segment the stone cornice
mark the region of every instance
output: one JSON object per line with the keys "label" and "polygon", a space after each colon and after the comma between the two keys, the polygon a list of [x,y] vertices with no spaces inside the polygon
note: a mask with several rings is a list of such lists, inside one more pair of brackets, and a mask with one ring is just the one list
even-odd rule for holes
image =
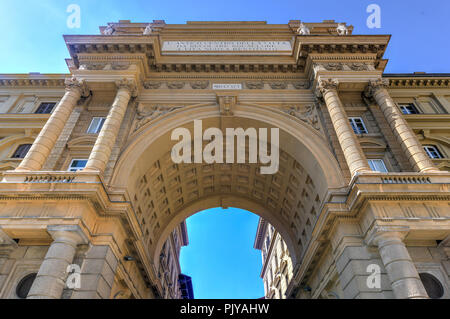
{"label": "stone cornice", "polygon": [[391,78],[386,76],[382,76],[389,81],[389,89],[410,88],[450,88],[450,77],[427,77],[429,78],[423,77],[399,77],[401,78],[393,77]]}
{"label": "stone cornice", "polygon": [[65,88],[65,80],[70,75],[62,74],[24,74],[0,74],[0,87],[4,87],[13,88],[17,87],[46,88],[54,88],[56,87],[61,88]]}

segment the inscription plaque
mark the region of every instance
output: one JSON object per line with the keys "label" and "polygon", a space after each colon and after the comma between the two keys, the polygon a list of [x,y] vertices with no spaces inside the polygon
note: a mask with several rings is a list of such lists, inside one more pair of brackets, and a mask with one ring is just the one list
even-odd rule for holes
{"label": "inscription plaque", "polygon": [[184,54],[188,53],[193,54],[206,54],[214,52],[216,54],[235,54],[240,53],[255,54],[255,52],[259,52],[267,54],[290,54],[292,50],[292,44],[288,41],[164,41],[162,48],[162,52],[166,54]]}

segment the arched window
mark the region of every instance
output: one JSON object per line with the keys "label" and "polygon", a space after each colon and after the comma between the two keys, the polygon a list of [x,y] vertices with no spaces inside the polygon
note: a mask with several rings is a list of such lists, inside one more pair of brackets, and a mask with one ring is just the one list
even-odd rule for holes
{"label": "arched window", "polygon": [[18,147],[12,156],[12,158],[24,158],[28,152],[32,145],[33,144],[22,144],[18,146]]}
{"label": "arched window", "polygon": [[16,288],[16,295],[21,299],[26,299],[27,296],[35,279],[37,274],[33,273],[28,275],[21,279]]}
{"label": "arched window", "polygon": [[422,282],[428,295],[431,299],[440,299],[444,294],[444,290],[442,285],[438,279],[434,276],[428,273],[420,273],[419,275]]}

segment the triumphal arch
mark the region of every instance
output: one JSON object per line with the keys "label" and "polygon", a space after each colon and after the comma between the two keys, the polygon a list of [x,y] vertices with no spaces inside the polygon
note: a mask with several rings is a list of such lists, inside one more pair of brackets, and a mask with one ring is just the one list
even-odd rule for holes
{"label": "triumphal arch", "polygon": [[[98,35],[69,35],[64,37],[70,57],[67,62],[69,74],[0,74],[0,294],[1,298],[102,298],[169,298],[163,248],[176,228],[185,237],[184,219],[199,211],[215,207],[239,207],[259,215],[280,233],[289,250],[293,275],[287,287],[287,298],[448,298],[450,294],[450,192],[450,76],[445,74],[384,74],[389,35],[354,35],[353,27],[330,20],[317,23],[302,23],[294,19],[287,24],[270,25],[264,22],[190,22],[180,25],[157,20],[147,24],[124,20],[101,27]],[[205,160],[203,156],[209,140],[193,138],[211,128],[210,132],[241,128],[247,132],[277,132],[278,138],[244,135],[244,144],[232,143],[231,152],[244,151],[245,160]],[[276,171],[262,174],[262,162],[250,162],[254,137],[272,153],[277,150]],[[173,161],[174,130],[182,128],[193,136],[186,162]],[[76,273],[78,264],[82,285],[71,287],[66,279]],[[27,290],[24,277],[34,275]]]}

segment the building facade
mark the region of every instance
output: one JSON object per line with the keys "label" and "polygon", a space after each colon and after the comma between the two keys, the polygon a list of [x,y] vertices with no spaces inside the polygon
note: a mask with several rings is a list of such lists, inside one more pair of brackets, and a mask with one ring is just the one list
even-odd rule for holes
{"label": "building facade", "polygon": [[264,283],[265,299],[285,299],[288,297],[286,292],[293,275],[293,268],[292,259],[290,258],[289,251],[286,244],[279,233],[275,229],[275,228],[264,220],[260,218],[258,225],[254,248],[260,250],[261,250],[262,262],[262,269],[260,275]]}
{"label": "building facade", "polygon": [[[302,23],[294,19],[287,24],[272,25],[261,22],[189,22],[180,26],[159,20],[144,24],[124,20],[101,27],[98,35],[66,35],[68,74],[0,74],[0,297],[15,298],[18,293],[27,298],[177,298],[178,251],[187,235],[182,221],[196,212],[213,207],[238,207],[253,212],[275,228],[288,249],[293,271],[281,288],[287,298],[449,298],[450,172],[450,74],[385,74],[385,54],[390,35],[354,35],[353,27],[329,20],[318,23]],[[250,128],[279,128],[277,173],[261,174],[259,163],[210,162],[176,163],[171,156],[175,141],[170,137],[177,127],[195,133],[193,120],[202,120],[203,129]],[[67,281],[74,280],[80,275],[80,287],[71,288]]]}

